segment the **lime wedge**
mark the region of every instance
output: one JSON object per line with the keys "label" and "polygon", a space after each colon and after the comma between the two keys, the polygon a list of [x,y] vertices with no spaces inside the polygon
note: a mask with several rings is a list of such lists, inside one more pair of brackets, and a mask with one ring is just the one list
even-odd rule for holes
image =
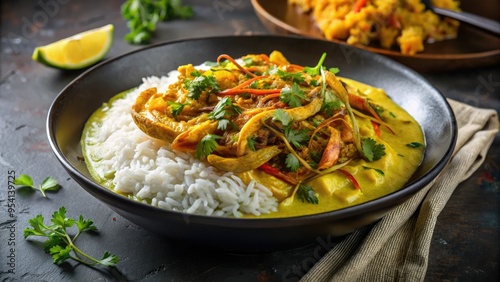
{"label": "lime wedge", "polygon": [[113,25],[110,24],[105,26],[80,33],[44,46],[36,47],[32,56],[33,60],[48,66],[61,69],[81,69],[93,65],[102,59],[108,52],[111,46],[113,38]]}

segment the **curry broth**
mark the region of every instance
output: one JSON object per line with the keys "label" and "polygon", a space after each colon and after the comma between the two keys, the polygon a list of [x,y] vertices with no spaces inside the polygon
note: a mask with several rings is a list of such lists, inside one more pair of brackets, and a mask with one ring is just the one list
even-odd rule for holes
{"label": "curry broth", "polygon": [[[394,103],[386,94],[383,89],[376,88],[350,79],[338,77],[342,82],[360,97],[382,107],[384,118],[379,124],[379,131],[374,130],[375,126],[373,119],[358,112],[356,119],[360,137],[371,139],[384,146],[385,154],[376,160],[368,161],[364,158],[353,158],[344,163],[341,168],[315,178],[308,178],[306,182],[314,191],[317,203],[308,202],[296,194],[299,186],[287,183],[285,179],[280,179],[258,168],[243,172],[234,172],[241,178],[244,183],[249,184],[252,179],[269,188],[279,203],[278,211],[258,217],[287,217],[314,214],[335,210],[355,205],[381,197],[402,188],[419,166],[423,158],[425,147],[425,140],[422,130],[417,122],[403,109]],[[87,141],[98,134],[95,124],[101,124],[107,117],[107,111],[112,107],[114,102],[122,98],[132,90],[118,94],[96,111],[87,122],[82,135],[82,151],[89,171],[96,181],[109,189],[113,190],[114,171],[105,171],[99,163],[104,153],[98,144],[93,144]],[[138,199],[133,195],[125,194],[125,196],[142,201],[149,199]],[[226,78],[220,81],[228,83]],[[256,217],[248,215],[244,217]]]}
{"label": "curry broth", "polygon": [[[376,88],[347,78],[340,78],[346,83],[359,89],[366,97],[385,108],[394,118],[386,121],[395,134],[381,126],[381,138],[375,137],[370,120],[361,118],[357,119],[363,136],[374,138],[386,146],[386,154],[382,159],[370,162],[360,159],[354,161],[343,167],[357,180],[361,189],[356,189],[346,176],[339,172],[334,172],[311,181],[311,185],[319,195],[319,204],[314,205],[295,198],[291,204],[282,201],[277,212],[259,217],[287,217],[313,214],[331,211],[359,204],[378,198],[396,191],[403,187],[421,163],[424,153],[424,147],[414,148],[407,145],[414,142],[425,144],[424,135],[418,123],[407,112],[392,101],[385,93],[383,89]],[[252,172],[243,174],[242,179],[248,180],[253,178],[265,185],[269,185],[284,189],[294,189],[282,181],[259,172]]]}

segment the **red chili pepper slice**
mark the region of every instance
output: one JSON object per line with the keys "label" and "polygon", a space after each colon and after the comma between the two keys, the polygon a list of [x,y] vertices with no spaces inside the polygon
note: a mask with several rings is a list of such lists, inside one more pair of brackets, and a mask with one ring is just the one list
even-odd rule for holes
{"label": "red chili pepper slice", "polygon": [[266,163],[266,164],[261,165],[259,168],[260,169],[266,173],[271,175],[288,183],[292,185],[296,185],[298,182],[297,180],[281,172],[277,169]]}
{"label": "red chili pepper slice", "polygon": [[360,186],[356,179],[355,179],[353,175],[346,171],[341,169],[338,169],[338,171],[344,174],[353,184],[355,188],[355,189],[360,190]]}

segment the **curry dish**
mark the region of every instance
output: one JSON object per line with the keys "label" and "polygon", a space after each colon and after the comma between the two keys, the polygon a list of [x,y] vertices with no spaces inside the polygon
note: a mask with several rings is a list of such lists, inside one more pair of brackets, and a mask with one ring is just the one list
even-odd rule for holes
{"label": "curry dish", "polygon": [[[225,54],[219,56],[216,62],[206,63],[204,69],[189,64],[178,67],[178,79],[163,93],[152,87],[142,91],[131,108],[131,115],[138,128],[151,137],[169,144],[174,151],[188,153],[222,171],[232,172],[239,176],[244,183],[255,181],[267,187],[279,203],[278,211],[262,216],[277,217],[295,216],[329,211],[371,200],[393,192],[403,187],[422,161],[425,148],[424,136],[419,125],[407,112],[397,105],[381,89],[335,75],[340,70],[323,66],[326,54],[322,55],[316,66],[309,67],[293,64],[278,50],[269,54],[249,54],[237,59]],[[98,120],[101,116],[92,117]]]}
{"label": "curry dish", "polygon": [[[424,42],[434,42],[456,37],[459,24],[457,20],[439,16],[431,11],[426,9],[420,0],[288,0],[289,4],[298,8],[301,12],[309,14],[325,37],[330,40],[343,40],[351,45],[365,46],[370,45],[379,46],[386,49],[398,48],[402,54],[411,55],[424,51]],[[432,4],[437,7],[459,11],[459,1],[453,0],[431,0]]]}

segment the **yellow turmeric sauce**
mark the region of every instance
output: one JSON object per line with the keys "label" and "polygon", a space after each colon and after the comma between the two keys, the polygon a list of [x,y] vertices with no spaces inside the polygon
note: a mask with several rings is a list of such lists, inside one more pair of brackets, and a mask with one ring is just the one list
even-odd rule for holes
{"label": "yellow turmeric sauce", "polygon": [[[408,144],[416,143],[425,144],[423,133],[418,123],[407,112],[392,101],[386,94],[383,89],[377,88],[346,78],[340,78],[346,83],[359,89],[362,94],[377,104],[383,105],[393,118],[386,121],[395,134],[381,126],[381,137],[379,138],[374,134],[371,123],[368,119],[358,118],[361,134],[365,136],[369,136],[384,144],[386,149],[386,155],[379,160],[371,162],[360,159],[354,161],[343,167],[347,171],[356,179],[361,189],[356,189],[348,178],[340,172],[334,172],[311,181],[311,185],[319,195],[319,203],[315,205],[294,198],[292,202],[282,201],[277,212],[259,217],[287,217],[314,214],[340,209],[373,200],[401,189],[416,170],[423,159],[424,147],[414,148]],[[244,173],[239,176],[248,181],[252,178],[270,188],[274,188],[278,190],[293,189],[289,185],[256,169],[255,171]]]}
{"label": "yellow turmeric sauce", "polygon": [[[315,68],[291,64],[278,50],[268,56],[263,54],[242,56],[245,66],[226,55],[220,55],[230,62],[223,65],[218,58],[218,64],[207,71],[195,69],[192,65],[180,66],[178,79],[163,94],[153,87],[142,91],[131,106],[131,114],[135,127],[153,139],[167,143],[174,151],[188,153],[220,170],[235,173],[247,185],[253,180],[268,188],[279,203],[278,211],[258,217],[287,217],[314,214],[335,210],[376,199],[402,188],[419,166],[424,156],[425,142],[422,130],[414,118],[390,99],[383,90],[346,78],[335,76],[336,70],[323,68],[324,54]],[[100,159],[106,152],[88,141],[100,136],[98,125],[106,118],[107,112],[125,94],[121,93],[93,114],[87,123],[82,136],[82,148],[90,173],[101,184],[113,190],[114,173],[101,170]],[[127,195],[138,200],[151,201]]]}

